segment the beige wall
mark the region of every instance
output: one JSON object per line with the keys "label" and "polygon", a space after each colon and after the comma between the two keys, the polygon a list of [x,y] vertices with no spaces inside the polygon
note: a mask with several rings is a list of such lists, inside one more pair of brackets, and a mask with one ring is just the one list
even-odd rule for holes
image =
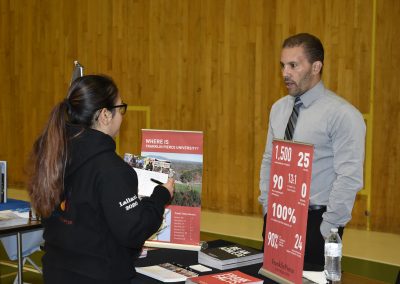
{"label": "beige wall", "polygon": [[[395,207],[400,199],[399,182],[399,146],[396,139],[399,133],[399,99],[398,74],[400,54],[399,48],[400,2],[396,0],[264,0],[115,0],[111,1],[31,0],[0,0],[0,138],[0,159],[9,161],[9,181],[12,186],[23,186],[26,174],[24,170],[32,143],[42,128],[53,105],[64,98],[70,79],[73,60],[78,59],[86,68],[86,73],[104,73],[112,76],[118,84],[124,101],[131,105],[149,107],[151,128],[193,130],[203,130],[205,135],[203,203],[204,208],[221,212],[241,214],[262,214],[257,201],[259,166],[264,146],[269,110],[273,102],[285,93],[279,73],[280,44],[285,37],[298,32],[310,32],[320,37],[326,48],[324,79],[326,85],[358,107],[366,119],[369,136],[367,144],[366,187],[357,198],[352,227],[400,233],[400,213]],[[139,152],[139,129],[146,126],[146,111],[129,111],[120,134],[120,152]]]}

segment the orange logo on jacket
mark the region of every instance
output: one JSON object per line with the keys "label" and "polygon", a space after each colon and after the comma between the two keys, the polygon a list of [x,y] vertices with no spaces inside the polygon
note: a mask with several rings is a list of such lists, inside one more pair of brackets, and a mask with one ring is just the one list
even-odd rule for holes
{"label": "orange logo on jacket", "polygon": [[60,209],[63,211],[65,211],[67,207],[66,200],[63,200],[60,205]]}

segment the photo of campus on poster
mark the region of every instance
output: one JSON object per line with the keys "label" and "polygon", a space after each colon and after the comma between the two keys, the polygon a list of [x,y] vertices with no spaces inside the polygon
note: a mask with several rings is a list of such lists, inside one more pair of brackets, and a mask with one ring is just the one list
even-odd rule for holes
{"label": "photo of campus on poster", "polygon": [[174,175],[173,174],[170,161],[162,160],[157,159],[152,157],[138,156],[129,153],[125,153],[124,156],[124,160],[132,167],[137,169],[141,169],[150,171],[164,173],[169,175],[170,176]]}
{"label": "photo of campus on poster", "polygon": [[[167,173],[175,179],[175,190],[174,197],[170,205],[177,205],[195,207],[201,206],[202,171],[202,155],[188,154],[163,153],[149,152],[142,152],[142,155],[146,157],[147,160],[152,160],[151,162],[147,162],[155,165],[152,170]],[[145,164],[143,169],[146,169]]]}

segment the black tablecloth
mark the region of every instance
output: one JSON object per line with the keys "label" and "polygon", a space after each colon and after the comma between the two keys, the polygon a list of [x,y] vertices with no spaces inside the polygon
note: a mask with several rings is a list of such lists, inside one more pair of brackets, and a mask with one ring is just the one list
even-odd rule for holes
{"label": "black tablecloth", "polygon": [[[172,263],[177,263],[187,267],[191,265],[198,264],[198,251],[191,251],[168,249],[156,249],[148,251],[147,257],[139,259],[135,264],[135,267],[139,267],[148,266],[159,264],[167,262]],[[262,263],[252,265],[241,267],[233,269],[225,270],[224,271],[240,270],[240,271],[253,276],[264,280],[264,284],[265,283],[271,284],[278,283],[267,278],[262,275],[258,274],[258,272],[262,265]],[[134,283],[146,284],[159,283],[163,282],[145,276],[138,273]],[[228,243],[222,240],[216,240],[208,243],[209,247],[215,247],[225,245]],[[212,267],[212,271],[204,273],[199,273],[199,275],[212,274],[221,272],[223,271],[213,268]],[[183,282],[174,282],[177,283],[185,283]]]}

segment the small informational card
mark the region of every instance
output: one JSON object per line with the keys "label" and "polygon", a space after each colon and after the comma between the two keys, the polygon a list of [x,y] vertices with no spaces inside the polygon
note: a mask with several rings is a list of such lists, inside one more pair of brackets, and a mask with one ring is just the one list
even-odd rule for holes
{"label": "small informational card", "polygon": [[326,284],[327,282],[327,280],[324,271],[303,271],[303,278],[304,278],[313,282],[313,283],[322,284]]}
{"label": "small informational card", "polygon": [[195,264],[197,265],[193,265],[189,266],[190,268],[199,272],[207,272],[212,271],[212,269],[200,264]]}

